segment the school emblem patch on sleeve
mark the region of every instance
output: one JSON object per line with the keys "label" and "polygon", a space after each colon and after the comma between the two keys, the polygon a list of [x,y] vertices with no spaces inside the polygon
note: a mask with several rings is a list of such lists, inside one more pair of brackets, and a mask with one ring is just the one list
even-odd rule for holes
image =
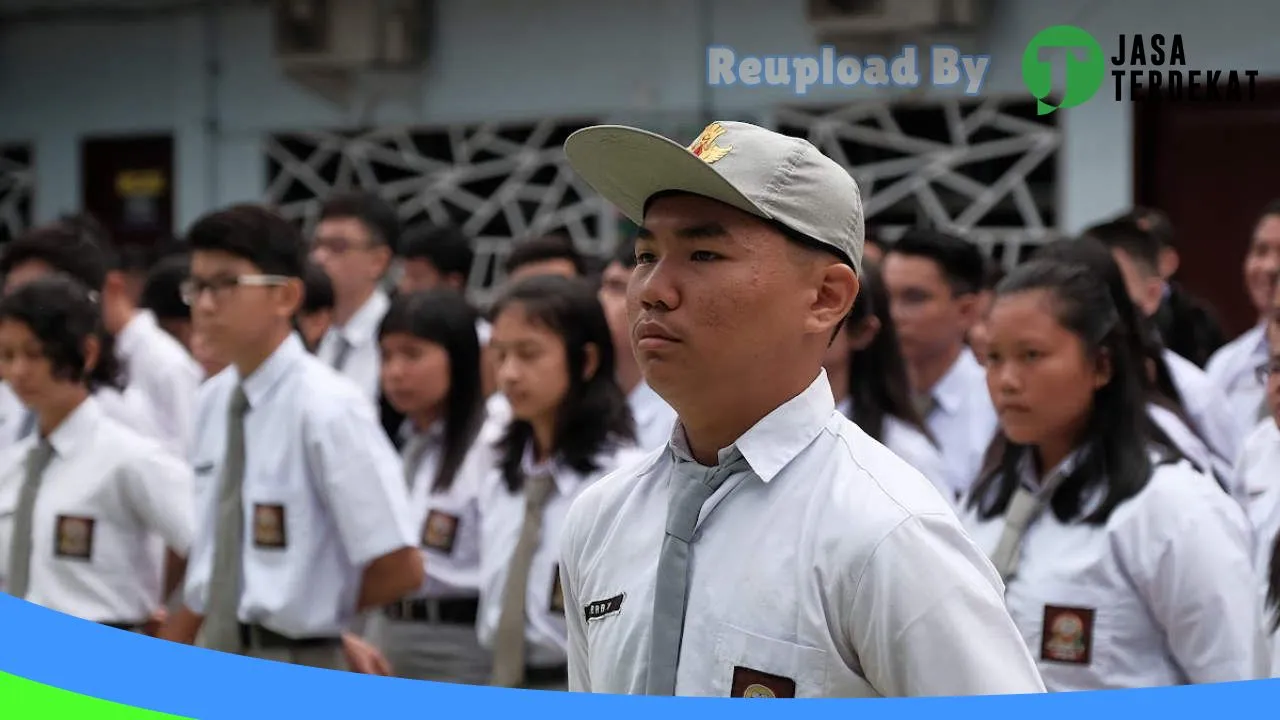
{"label": "school emblem patch on sleeve", "polygon": [[55,556],[81,560],[91,560],[92,556],[95,524],[95,519],[90,517],[58,515],[56,521]]}
{"label": "school emblem patch on sleeve", "polygon": [[1041,659],[1053,662],[1084,665],[1090,665],[1095,614],[1095,609],[1056,606],[1046,605],[1043,617]]}
{"label": "school emblem patch on sleeve", "polygon": [[740,666],[735,666],[732,679],[730,697],[745,698],[762,698],[766,699],[781,698],[794,698],[796,691],[796,682],[792,679]]}
{"label": "school emblem patch on sleeve", "polygon": [[456,516],[433,509],[428,514],[423,529],[422,546],[448,554],[453,550],[460,518]]}
{"label": "school emblem patch on sleeve", "polygon": [[263,549],[282,549],[287,547],[286,516],[284,504],[255,504],[253,516],[253,541],[255,547]]}

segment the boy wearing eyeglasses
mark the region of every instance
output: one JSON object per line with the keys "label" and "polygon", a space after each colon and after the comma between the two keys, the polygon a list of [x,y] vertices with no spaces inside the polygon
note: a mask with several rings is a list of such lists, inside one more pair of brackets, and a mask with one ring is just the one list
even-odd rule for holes
{"label": "boy wearing eyeglasses", "polygon": [[197,524],[185,587],[185,606],[166,627],[165,638],[191,643],[199,631],[210,649],[314,667],[386,672],[363,665],[344,635],[360,611],[392,603],[421,585],[424,576],[398,458],[381,429],[373,407],[356,386],[306,350],[291,323],[302,301],[305,246],[295,227],[261,206],[239,205],[203,217],[188,233],[193,263],[182,294],[205,341],[231,365],[201,386],[192,459],[196,480]]}

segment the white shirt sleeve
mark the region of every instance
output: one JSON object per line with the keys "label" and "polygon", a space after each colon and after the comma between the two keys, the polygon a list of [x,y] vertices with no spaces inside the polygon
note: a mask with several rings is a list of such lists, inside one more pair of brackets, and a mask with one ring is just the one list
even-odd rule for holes
{"label": "white shirt sleeve", "polygon": [[1005,608],[1002,583],[987,559],[953,519],[937,515],[918,515],[905,519],[877,547],[856,584],[847,629],[866,680],[884,697],[1045,693],[1045,688],[1026,643]]}
{"label": "white shirt sleeve", "polygon": [[582,497],[572,505],[566,519],[561,544],[560,570],[568,640],[568,691],[573,692],[591,692],[591,687],[586,623],[578,590],[578,575],[580,551],[579,529],[584,525]]}
{"label": "white shirt sleeve", "polygon": [[382,429],[369,403],[358,401],[353,393],[350,404],[312,417],[308,425],[307,452],[313,475],[319,484],[317,489],[335,522],[340,540],[352,564],[361,566],[405,547],[417,547],[407,490],[398,456]]}
{"label": "white shirt sleeve", "polygon": [[[1159,492],[1144,508],[1143,516],[1125,525],[1116,552],[1153,617],[1164,630],[1171,653],[1191,683],[1212,683],[1266,678],[1270,663],[1268,646],[1261,628],[1263,612],[1251,563],[1251,531],[1241,509],[1219,491],[1212,481],[1181,465],[1180,476],[1163,481],[1183,485],[1178,492]],[[1158,468],[1157,473],[1176,471],[1171,468]],[[1153,476],[1153,484],[1162,480]]]}
{"label": "white shirt sleeve", "polygon": [[146,526],[161,536],[169,548],[179,555],[188,556],[192,541],[195,521],[194,482],[191,468],[179,459],[157,448],[157,452],[133,460],[124,472],[124,490],[130,504]]}

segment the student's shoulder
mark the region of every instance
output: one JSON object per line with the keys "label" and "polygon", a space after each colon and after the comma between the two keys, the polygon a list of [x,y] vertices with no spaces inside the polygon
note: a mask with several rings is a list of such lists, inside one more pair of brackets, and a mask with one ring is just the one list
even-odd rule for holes
{"label": "student's shoulder", "polygon": [[340,373],[314,356],[307,354],[298,359],[294,381],[294,390],[296,399],[308,414],[317,415],[324,417],[350,412],[353,406],[367,407],[372,410],[373,405],[362,389],[350,378]]}
{"label": "student's shoulder", "polygon": [[1258,342],[1257,336],[1261,331],[1257,328],[1253,328],[1223,345],[1209,357],[1205,370],[1212,377],[1231,371],[1231,366],[1236,362],[1237,356],[1248,351],[1252,345]]}
{"label": "student's shoulder", "polygon": [[1127,501],[1118,506],[1108,524],[1114,529],[1126,528],[1148,537],[1156,535],[1174,538],[1191,526],[1206,522],[1225,522],[1232,525],[1241,525],[1243,512],[1235,500],[1224,491],[1214,478],[1198,470],[1183,458],[1154,459],[1150,478],[1140,491]]}
{"label": "student's shoulder", "polygon": [[631,446],[618,447],[601,455],[599,461],[604,464],[599,478],[581,490],[570,509],[570,523],[592,522],[594,518],[611,515],[622,507],[626,500],[642,483],[659,477],[663,469],[670,467],[669,448],[665,445],[657,449],[645,450]]}

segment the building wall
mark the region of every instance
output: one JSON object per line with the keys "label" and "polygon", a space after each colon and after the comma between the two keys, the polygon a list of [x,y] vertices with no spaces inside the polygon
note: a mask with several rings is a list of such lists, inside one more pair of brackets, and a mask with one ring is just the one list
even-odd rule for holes
{"label": "building wall", "polygon": [[[38,171],[34,219],[44,221],[79,204],[79,139],[87,135],[174,132],[177,151],[177,220],[181,227],[215,204],[259,198],[264,188],[262,141],[272,131],[305,128],[338,128],[369,124],[432,124],[584,114],[658,127],[697,120],[701,108],[723,118],[753,113],[797,99],[777,88],[706,88],[705,43],[729,45],[740,53],[787,54],[816,51],[816,42],[805,18],[805,0],[707,0],[714,21],[708,32],[700,24],[698,3],[690,0],[538,0],[439,0],[429,63],[420,76],[368,87],[396,98],[337,108],[284,78],[270,57],[270,18],[259,4],[228,1],[213,23],[198,12],[172,12],[118,22],[69,18],[0,24],[0,141],[33,141]],[[1106,53],[1117,32],[1182,32],[1191,66],[1257,68],[1265,74],[1280,73],[1280,55],[1270,51],[1280,6],[1266,0],[1233,0],[1227,13],[1211,13],[1195,0],[1062,1],[1054,3],[999,0],[983,43],[994,57],[986,92],[1022,93],[1018,62],[1026,42],[1038,30],[1054,23],[1076,23],[1102,39]],[[1130,114],[1127,105],[1108,101],[1102,96],[1062,115],[1065,140],[1060,160],[1061,229],[1071,231],[1129,204],[1132,184]],[[830,104],[871,96],[865,87],[857,92],[818,88],[805,101]],[[222,67],[216,78],[206,71],[213,55]]]}

